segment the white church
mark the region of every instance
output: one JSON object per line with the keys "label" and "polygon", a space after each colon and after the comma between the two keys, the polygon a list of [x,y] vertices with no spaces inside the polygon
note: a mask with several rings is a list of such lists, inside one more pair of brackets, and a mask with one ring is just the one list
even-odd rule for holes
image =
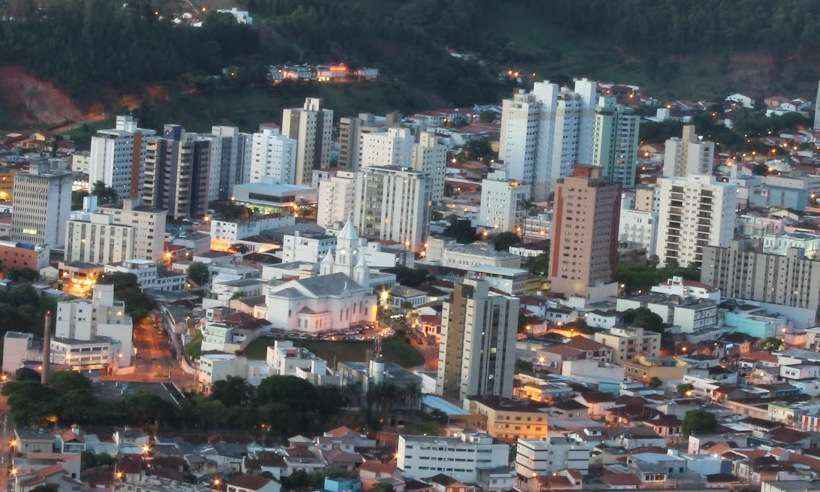
{"label": "white church", "polygon": [[377,297],[373,292],[371,276],[357,232],[349,220],[337,236],[335,256],[329,252],[320,262],[318,275],[266,287],[266,318],[274,328],[299,331],[313,334],[346,329],[358,323],[375,322],[377,313]]}

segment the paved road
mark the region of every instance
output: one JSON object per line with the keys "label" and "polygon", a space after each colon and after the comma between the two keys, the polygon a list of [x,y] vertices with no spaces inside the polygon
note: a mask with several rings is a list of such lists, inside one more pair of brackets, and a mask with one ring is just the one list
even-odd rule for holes
{"label": "paved road", "polygon": [[118,374],[103,377],[104,380],[152,382],[173,382],[182,388],[189,388],[195,385],[194,377],[183,371],[173,353],[171,343],[165,332],[156,322],[154,318],[149,316],[141,320],[134,326],[133,341],[136,353],[133,359],[134,370],[132,373]]}

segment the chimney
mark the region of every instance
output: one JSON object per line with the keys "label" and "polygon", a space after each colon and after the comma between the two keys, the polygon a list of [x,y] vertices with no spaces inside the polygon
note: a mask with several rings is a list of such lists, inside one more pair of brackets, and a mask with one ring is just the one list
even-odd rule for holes
{"label": "chimney", "polygon": [[44,337],[43,356],[41,376],[41,384],[45,385],[48,384],[50,372],[50,352],[51,330],[51,323],[52,313],[50,310],[45,312],[44,321]]}

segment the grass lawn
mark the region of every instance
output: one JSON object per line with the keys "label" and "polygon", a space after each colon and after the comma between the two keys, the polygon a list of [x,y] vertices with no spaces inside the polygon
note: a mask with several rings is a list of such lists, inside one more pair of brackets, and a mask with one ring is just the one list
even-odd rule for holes
{"label": "grass lawn", "polygon": [[[293,341],[296,346],[304,347],[334,366],[335,362],[360,361],[368,361],[368,352],[374,346],[370,343],[355,341],[345,341],[339,342],[320,340],[304,340],[298,339]],[[424,361],[423,356],[403,339],[396,337],[384,340],[382,345],[384,357],[386,361],[395,363],[407,368],[421,365]],[[274,344],[275,339],[271,337],[262,337],[249,344],[244,353],[250,359],[265,359],[267,347]]]}

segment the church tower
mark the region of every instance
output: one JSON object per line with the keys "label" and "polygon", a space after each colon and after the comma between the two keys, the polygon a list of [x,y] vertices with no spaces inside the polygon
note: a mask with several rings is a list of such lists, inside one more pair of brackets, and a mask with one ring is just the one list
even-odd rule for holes
{"label": "church tower", "polygon": [[358,234],[349,217],[347,221],[337,237],[335,264],[333,268],[333,273],[344,273],[353,279],[353,275],[357,256],[359,250],[360,242]]}
{"label": "church tower", "polygon": [[369,287],[370,283],[369,269],[364,255],[360,250],[357,255],[358,258],[356,266],[354,268],[352,279],[358,284],[363,287]]}
{"label": "church tower", "polygon": [[328,251],[324,258],[320,261],[319,275],[328,275],[334,273],[334,260],[332,255],[330,251]]}

